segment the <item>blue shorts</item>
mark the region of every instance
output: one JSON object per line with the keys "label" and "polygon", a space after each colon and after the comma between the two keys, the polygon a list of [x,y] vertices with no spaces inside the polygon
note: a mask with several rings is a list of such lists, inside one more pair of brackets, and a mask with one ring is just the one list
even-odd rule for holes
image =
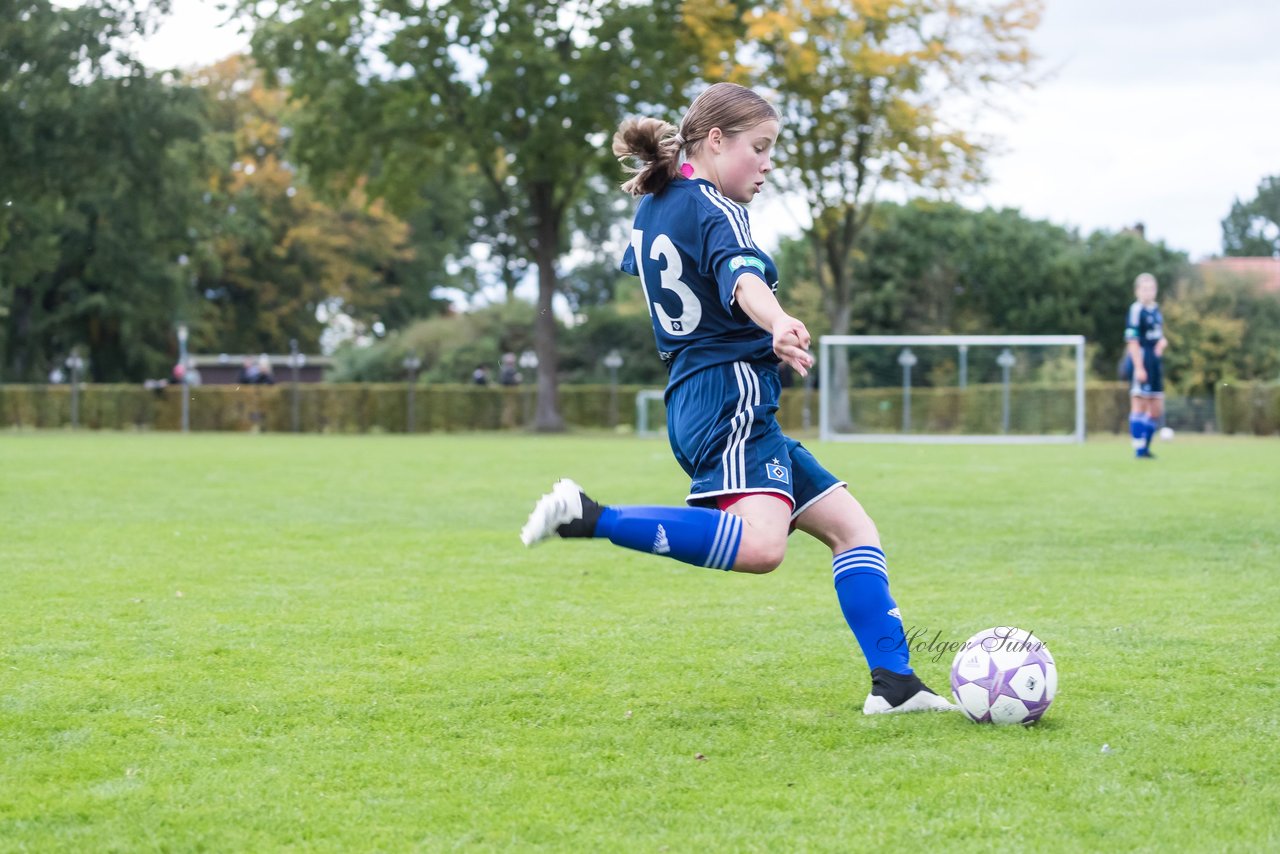
{"label": "blue shorts", "polygon": [[1139,384],[1134,375],[1131,380],[1130,396],[1142,397],[1164,397],[1164,388],[1162,372],[1162,358],[1155,356],[1153,352],[1143,352],[1143,364],[1147,372],[1147,382]]}
{"label": "blue shorts", "polygon": [[687,504],[714,507],[720,497],[758,493],[782,495],[791,504],[793,519],[823,496],[846,485],[822,467],[799,442],[784,435],[776,419],[780,390],[779,374],[775,365],[739,361],[705,368],[687,377],[669,392],[667,402],[668,435],[675,458],[692,480]]}

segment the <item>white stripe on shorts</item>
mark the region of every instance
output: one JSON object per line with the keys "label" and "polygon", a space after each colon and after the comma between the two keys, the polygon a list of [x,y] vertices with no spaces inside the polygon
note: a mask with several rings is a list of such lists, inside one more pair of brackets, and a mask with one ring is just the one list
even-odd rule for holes
{"label": "white stripe on shorts", "polygon": [[734,362],[733,366],[739,391],[738,406],[732,421],[732,429],[722,456],[723,490],[738,490],[746,487],[745,442],[749,438],[754,422],[754,407],[760,404],[759,378],[746,362]]}
{"label": "white stripe on shorts", "polygon": [[722,477],[722,488],[727,491],[735,488],[733,476],[732,455],[738,435],[744,420],[741,416],[746,393],[741,375],[738,371],[735,362],[734,367],[739,393],[739,397],[731,423],[731,430],[721,457]]}

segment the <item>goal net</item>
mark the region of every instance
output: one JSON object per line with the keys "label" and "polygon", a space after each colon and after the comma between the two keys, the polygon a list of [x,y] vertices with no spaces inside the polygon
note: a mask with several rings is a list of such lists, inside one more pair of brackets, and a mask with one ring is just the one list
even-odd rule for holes
{"label": "goal net", "polygon": [[1084,441],[1085,407],[1085,340],[1083,336],[823,336],[819,343],[819,371],[820,435],[823,440],[998,443],[1077,442]]}

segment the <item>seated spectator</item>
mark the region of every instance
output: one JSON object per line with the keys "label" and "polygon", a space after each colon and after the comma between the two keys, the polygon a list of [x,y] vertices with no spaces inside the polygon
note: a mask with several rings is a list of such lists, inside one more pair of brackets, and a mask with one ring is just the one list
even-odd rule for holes
{"label": "seated spectator", "polygon": [[268,355],[264,353],[259,356],[257,367],[259,375],[257,382],[261,384],[275,384],[271,363]]}
{"label": "seated spectator", "polygon": [[243,362],[238,377],[238,382],[242,384],[255,384],[259,382],[260,374],[257,363],[250,358],[246,358]]}

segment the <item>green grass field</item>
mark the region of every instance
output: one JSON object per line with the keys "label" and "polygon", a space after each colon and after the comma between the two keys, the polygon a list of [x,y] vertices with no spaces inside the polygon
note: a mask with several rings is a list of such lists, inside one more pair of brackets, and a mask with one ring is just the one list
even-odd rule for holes
{"label": "green grass field", "polygon": [[[0,851],[280,850],[848,851],[878,848],[1053,851],[1152,850],[1251,851],[1280,848],[1280,639],[1280,441],[1178,437],[1153,465],[1131,461],[1124,440],[1041,447],[814,446],[822,461],[847,478],[879,524],[906,624],[951,642],[1001,622],[1036,631],[1060,664],[1060,697],[1035,728],[978,727],[957,715],[864,718],[867,673],[831,590],[829,553],[798,535],[779,571],[759,578],[699,569],[597,543],[554,543],[526,552],[516,534],[534,497],[566,473],[611,503],[678,503],[687,485],[662,442],[607,437],[26,434],[0,434]],[[935,688],[945,688],[951,657],[918,650],[914,665]]]}

